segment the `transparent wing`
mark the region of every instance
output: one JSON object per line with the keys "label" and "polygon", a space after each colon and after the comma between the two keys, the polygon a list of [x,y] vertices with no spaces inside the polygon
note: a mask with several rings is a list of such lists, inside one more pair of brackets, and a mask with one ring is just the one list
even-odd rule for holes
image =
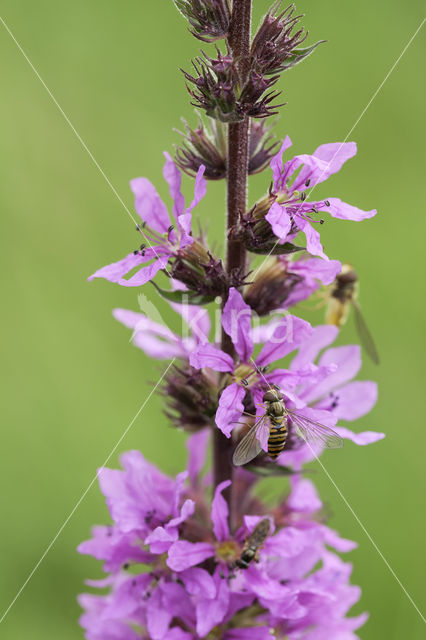
{"label": "transparent wing", "polygon": [[258,419],[248,433],[244,436],[235,449],[233,456],[233,464],[236,466],[241,466],[247,463],[256,457],[261,452],[262,448],[260,442],[256,436],[259,429],[268,419],[266,414]]}
{"label": "transparent wing", "polygon": [[299,414],[289,411],[288,412],[289,416],[294,424],[296,429],[296,434],[310,445],[314,446],[319,444],[326,448],[332,449],[341,448],[343,445],[343,441],[341,437],[330,428]]}
{"label": "transparent wing", "polygon": [[380,362],[378,353],[372,336],[370,332],[364,319],[359,306],[357,302],[353,301],[354,316],[355,320],[356,328],[362,344],[365,350],[374,363],[378,365]]}

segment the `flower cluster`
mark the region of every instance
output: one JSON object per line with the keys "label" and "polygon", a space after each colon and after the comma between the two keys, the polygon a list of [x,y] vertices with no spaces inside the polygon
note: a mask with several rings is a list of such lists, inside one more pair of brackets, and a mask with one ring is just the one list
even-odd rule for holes
{"label": "flower cluster", "polygon": [[[312,483],[297,476],[292,477],[290,491],[284,500],[271,511],[254,494],[255,483],[249,473],[241,469],[235,479],[237,504],[235,533],[231,533],[228,523],[228,508],[222,494],[229,482],[223,483],[216,488],[211,505],[206,498],[210,482],[200,472],[204,465],[207,432],[201,432],[188,439],[189,457],[188,470],[173,478],[168,477],[146,461],[138,451],[132,451],[122,456],[123,471],[102,468],[97,475],[113,521],[113,525],[93,528],[91,539],[81,544],[78,551],[103,561],[107,578],[87,582],[92,588],[110,588],[106,595],[82,594],[79,599],[85,611],[80,621],[89,640],[192,640],[203,638],[234,640],[266,640],[271,637],[295,640],[299,638],[337,640],[355,638],[352,632],[365,622],[366,613],[350,619],[344,616],[360,596],[360,589],[348,583],[352,567],[337,556],[335,551],[348,552],[355,548],[355,543],[344,539],[324,524],[324,508]],[[265,516],[270,520],[269,534],[258,548],[256,558],[245,571],[236,566],[248,536]]]}
{"label": "flower cluster", "polygon": [[[174,331],[142,310],[114,309],[114,318],[132,332],[131,342],[153,360],[171,361],[161,387],[166,415],[174,426],[188,433],[189,467],[175,478],[168,477],[135,450],[121,456],[122,470],[100,469],[97,475],[112,519],[111,525],[94,527],[91,539],[81,544],[78,551],[102,560],[106,577],[87,583],[102,593],[81,595],[82,623],[88,640],[257,640],[352,640],[367,616],[347,617],[350,607],[360,599],[360,588],[350,585],[351,566],[338,556],[357,546],[326,526],[327,513],[311,481],[304,477],[304,465],[319,457],[325,447],[338,448],[345,441],[367,446],[385,436],[371,430],[360,432],[339,423],[354,421],[368,413],[378,400],[375,382],[355,379],[361,368],[361,347],[334,343],[352,305],[359,319],[357,276],[352,267],[326,256],[317,227],[324,222],[323,213],[342,220],[360,221],[375,216],[376,210],[364,211],[335,197],[312,199],[312,191],[357,153],[355,142],[321,144],[312,155],[302,154],[284,162],[283,155],[292,144],[289,137],[277,143],[262,119],[271,114],[279,75],[308,56],[318,46],[300,47],[306,36],[291,6],[282,12],[278,0],[266,15],[251,42],[249,35],[251,0],[173,0],[197,38],[206,42],[225,40],[223,49],[195,59],[193,76],[185,72],[193,102],[213,120],[208,126],[201,121],[195,130],[185,123],[184,141],[174,161],[167,152],[163,174],[170,192],[172,215],[149,179],[140,177],[131,181],[142,244],[121,260],[98,269],[89,279],[102,278],[126,287],[139,287],[150,281],[181,319],[182,331]],[[226,231],[226,263],[210,250],[200,212],[208,180],[228,179],[228,223]],[[246,176],[269,167],[273,177],[264,197],[249,207],[246,196]],[[298,316],[297,304],[314,296],[329,307],[324,324],[316,326]],[[283,484],[281,500],[273,507],[258,497],[259,481],[270,475]],[[183,197],[181,169],[194,179],[193,198],[188,205]],[[367,352],[378,362],[372,337],[362,322]],[[213,471],[205,471],[208,442],[213,442]],[[161,271],[170,285],[161,289],[156,278]],[[197,213],[199,233],[193,232],[192,217]]]}

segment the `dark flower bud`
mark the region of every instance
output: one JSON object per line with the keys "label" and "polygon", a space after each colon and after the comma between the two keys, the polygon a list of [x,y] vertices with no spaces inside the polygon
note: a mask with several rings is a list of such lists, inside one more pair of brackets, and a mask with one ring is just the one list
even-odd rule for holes
{"label": "dark flower bud", "polygon": [[218,382],[216,373],[211,371],[212,379],[208,378],[206,374],[192,368],[185,362],[180,367],[175,365],[171,368],[165,378],[165,383],[162,388],[162,392],[166,399],[166,408],[165,413],[175,427],[194,432],[206,427],[214,426],[214,418],[218,403]]}
{"label": "dark flower bud", "polygon": [[276,309],[283,308],[286,302],[294,288],[303,278],[299,275],[289,271],[287,263],[283,260],[275,257],[265,260],[257,273],[256,281],[250,284],[246,289],[244,295],[245,302],[260,316],[267,315]]}
{"label": "dark flower bud", "polygon": [[230,16],[230,9],[228,0],[174,0],[175,5],[188,21],[191,26],[191,33],[197,38],[205,42],[211,42],[226,37],[229,30]]}
{"label": "dark flower bud", "polygon": [[295,8],[293,3],[283,11],[278,13],[281,2],[277,0],[266,15],[256,35],[253,40],[251,50],[252,68],[260,73],[267,75],[279,73],[295,65],[309,55],[321,42],[316,43],[310,47],[303,49],[299,47],[308,35],[302,28],[295,30],[301,16],[293,16]]}
{"label": "dark flower bud", "polygon": [[176,162],[181,169],[191,176],[195,176],[200,166],[204,164],[205,168],[204,177],[209,180],[218,180],[226,177],[226,158],[227,154],[226,135],[223,124],[219,121],[215,120],[211,120],[211,131],[206,127],[200,118],[197,129],[191,129],[189,125],[184,121],[186,133],[179,132],[183,137],[183,144],[176,149]]}
{"label": "dark flower bud", "polygon": [[[191,176],[195,176],[200,166],[205,165],[204,177],[208,180],[226,179],[227,165],[227,147],[225,126],[219,121],[211,119],[209,128],[199,119],[197,128],[193,129],[184,121],[186,132],[179,132],[183,137],[183,144],[176,149],[176,162],[181,169]],[[273,136],[269,133],[271,128],[265,126],[264,121],[259,120],[250,122],[249,145],[249,174],[254,174],[262,171],[268,164],[276,152],[279,145],[279,141],[274,141]]]}
{"label": "dark flower bud", "polygon": [[[205,111],[209,117],[214,118],[226,123],[233,122],[238,122],[244,119],[244,115],[238,107],[235,90],[238,85],[237,72],[230,54],[224,55],[217,49],[217,59],[212,59],[203,53],[203,58],[199,57],[192,61],[195,72],[194,76],[183,70],[182,71],[188,83],[186,88],[193,100],[192,105]],[[191,88],[192,84],[196,89]]]}

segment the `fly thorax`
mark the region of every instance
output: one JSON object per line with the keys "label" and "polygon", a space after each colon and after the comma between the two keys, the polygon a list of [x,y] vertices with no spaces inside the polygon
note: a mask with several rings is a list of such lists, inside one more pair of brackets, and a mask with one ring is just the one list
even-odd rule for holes
{"label": "fly thorax", "polygon": [[282,402],[271,402],[269,406],[269,412],[271,416],[280,417],[284,415],[285,414],[285,410],[283,405]]}

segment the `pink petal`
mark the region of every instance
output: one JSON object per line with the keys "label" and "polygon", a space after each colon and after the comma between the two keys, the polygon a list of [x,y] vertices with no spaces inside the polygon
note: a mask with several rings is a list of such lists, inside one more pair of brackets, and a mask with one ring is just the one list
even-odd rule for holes
{"label": "pink petal", "polygon": [[349,345],[329,349],[324,352],[319,361],[320,366],[327,366],[333,364],[337,365],[336,371],[332,373],[325,379],[303,395],[304,400],[309,403],[321,398],[330,392],[342,386],[356,376],[360,369],[361,365],[361,351],[359,345]]}
{"label": "pink petal", "polygon": [[337,198],[327,198],[331,205],[325,209],[330,215],[336,218],[347,220],[360,221],[370,218],[376,215],[377,211],[375,210],[365,211],[344,202]]}
{"label": "pink petal", "polygon": [[337,336],[338,332],[338,328],[333,325],[321,325],[314,328],[312,333],[300,347],[298,353],[292,361],[290,366],[291,370],[295,370],[302,369],[304,366],[314,362],[321,350],[333,342]]}
{"label": "pink petal", "polygon": [[296,273],[302,276],[306,279],[310,279],[319,280],[322,284],[327,285],[331,284],[335,279],[337,275],[341,272],[342,266],[338,260],[325,260],[318,258],[311,258],[307,259],[301,259],[291,262],[288,267],[292,273]]}
{"label": "pink petal", "polygon": [[269,626],[259,626],[255,627],[250,627],[234,628],[229,630],[225,632],[223,636],[223,640],[271,640],[271,635]]}
{"label": "pink petal", "polygon": [[163,168],[163,175],[169,186],[170,194],[174,202],[173,211],[176,220],[179,215],[181,215],[184,209],[184,198],[181,192],[181,174],[178,167],[167,152],[164,152],[166,162]]}
{"label": "pink petal", "polygon": [[205,429],[189,436],[186,441],[186,445],[188,452],[188,462],[187,467],[192,485],[197,484],[198,476],[204,465],[206,457],[206,452],[209,440],[209,430]]}
{"label": "pink petal", "polygon": [[322,530],[323,531],[324,539],[325,543],[340,552],[348,552],[358,547],[357,543],[347,539],[341,538],[337,532],[324,526]]}
{"label": "pink petal", "polygon": [[198,564],[199,564],[208,558],[214,556],[214,547],[208,543],[193,543],[183,540],[179,540],[170,547],[166,563],[173,571],[182,571]]}
{"label": "pink petal", "polygon": [[168,612],[167,607],[164,607],[162,601],[160,589],[155,589],[150,598],[146,602],[146,606],[147,628],[149,636],[152,640],[162,640],[167,632],[171,621],[173,617],[172,613]]}
{"label": "pink petal", "polygon": [[283,317],[280,321],[271,338],[264,346],[256,360],[257,366],[264,366],[282,358],[295,349],[311,335],[313,330],[309,323],[290,314]]}
{"label": "pink petal", "polygon": [[346,428],[342,427],[333,427],[334,431],[343,438],[348,439],[352,441],[356,444],[362,446],[370,444],[381,440],[385,437],[384,433],[368,431],[357,433],[355,433]]}
{"label": "pink petal", "polygon": [[[112,263],[99,269],[87,279],[91,282],[94,278],[101,277],[113,282],[117,282],[126,274],[134,268],[155,258],[157,256],[152,248],[145,249],[145,255],[131,253],[121,260],[115,263]],[[161,251],[159,247],[155,247],[155,251],[158,249],[161,256]]]}
{"label": "pink petal", "polygon": [[194,368],[199,369],[206,367],[211,368],[217,371],[226,372],[233,372],[234,367],[233,358],[221,350],[207,343],[198,346],[194,352],[190,354],[190,363]]}
{"label": "pink petal", "polygon": [[184,582],[186,590],[190,595],[200,595],[209,598],[213,598],[216,594],[216,586],[212,577],[208,572],[200,568],[193,567],[184,571],[180,574],[180,579]]}
{"label": "pink petal", "polygon": [[120,285],[128,287],[136,286],[140,286],[153,279],[159,270],[166,268],[169,259],[168,255],[161,257],[149,266],[141,268],[137,273],[128,280],[124,279],[120,279],[118,282]]}
{"label": "pink petal", "polygon": [[317,511],[322,508],[322,504],[315,486],[310,480],[297,477],[291,480],[292,490],[287,502],[289,508],[297,512],[312,513]]}
{"label": "pink petal", "polygon": [[241,295],[234,287],[230,288],[228,299],[224,307],[222,317],[222,325],[225,332],[229,335],[242,362],[248,362],[253,350],[253,342],[251,336],[251,309],[249,305],[245,303]]}
{"label": "pink petal", "polygon": [[286,136],[277,154],[271,159],[270,166],[273,173],[274,191],[276,191],[282,186],[286,186],[280,184],[280,178],[282,174],[283,168],[283,160],[282,156],[287,149],[292,146],[292,142],[288,135]]}
{"label": "pink petal", "polygon": [[245,389],[236,383],[232,383],[222,391],[220,398],[218,407],[215,418],[215,423],[225,436],[229,438],[232,431],[240,419],[244,410],[243,401],[245,394]]}
{"label": "pink petal", "polygon": [[308,252],[312,255],[318,256],[326,260],[330,260],[329,259],[324,252],[320,240],[320,235],[318,231],[306,220],[297,215],[295,218],[296,223],[299,229],[305,234],[306,238],[306,248]]}
{"label": "pink petal", "polygon": [[231,485],[231,480],[225,480],[216,487],[214,497],[212,503],[212,512],[211,514],[213,526],[213,531],[217,540],[221,542],[229,538],[229,532],[228,517],[229,513],[228,506],[222,495],[223,490]]}
{"label": "pink petal", "polygon": [[345,162],[355,156],[357,152],[357,148],[356,143],[352,142],[341,143],[337,142],[335,143],[328,143],[321,145],[314,151],[313,155],[321,160],[325,161],[329,166],[330,174],[338,173]]}
{"label": "pink petal", "polygon": [[335,393],[337,402],[337,405],[333,412],[339,419],[348,420],[355,420],[370,412],[375,405],[377,401],[378,392],[376,383],[369,381],[354,381],[342,387]]}
{"label": "pink petal", "polygon": [[131,180],[130,185],[135,197],[135,208],[140,217],[152,229],[162,234],[166,233],[171,223],[167,209],[151,182],[146,178],[141,177]]}
{"label": "pink petal", "polygon": [[312,155],[305,154],[301,154],[294,157],[284,165],[284,173],[286,181],[290,179],[297,169],[303,165],[303,168],[296,177],[291,187],[291,193],[295,190],[303,191],[307,188],[305,184],[306,180],[310,180],[309,188],[313,187],[317,184],[327,179],[327,163]]}
{"label": "pink petal", "polygon": [[230,592],[227,580],[218,578],[216,573],[215,578],[217,591],[216,596],[212,599],[207,598],[200,601],[197,605],[196,610],[197,622],[196,629],[198,637],[205,638],[211,630],[223,621],[228,610],[230,596]]}
{"label": "pink petal", "polygon": [[292,224],[290,217],[285,207],[281,206],[276,202],[274,202],[265,217],[271,226],[274,234],[278,239],[279,243],[283,244],[291,230]]}

